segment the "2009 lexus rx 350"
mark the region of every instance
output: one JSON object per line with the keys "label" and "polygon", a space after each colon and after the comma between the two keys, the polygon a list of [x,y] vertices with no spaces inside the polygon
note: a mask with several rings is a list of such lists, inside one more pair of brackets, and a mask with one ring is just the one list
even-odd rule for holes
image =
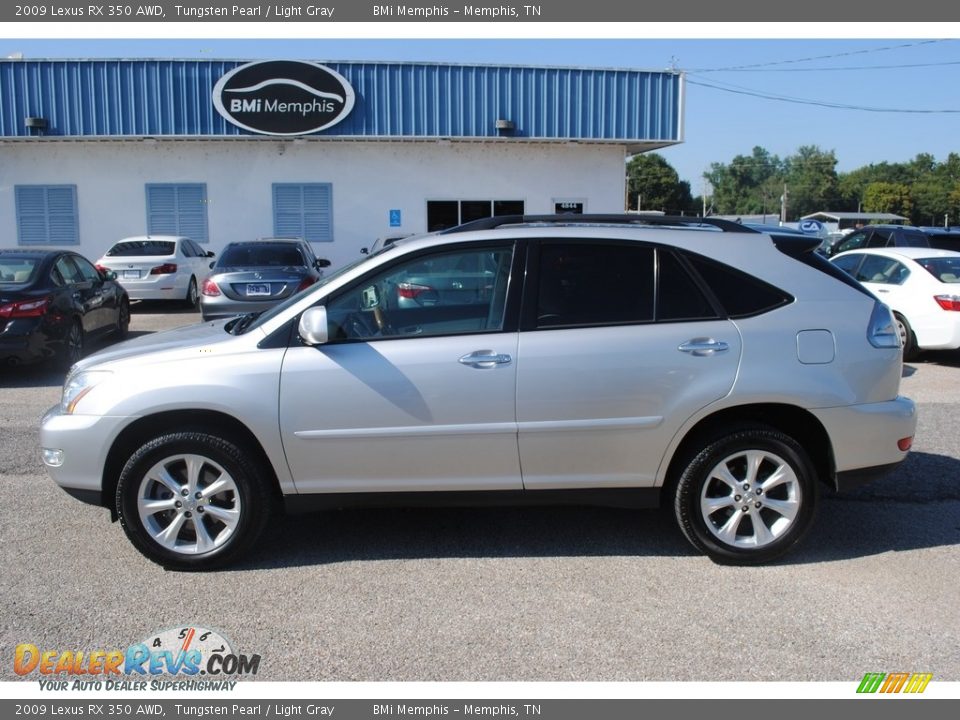
{"label": "2009 lexus rx 350", "polygon": [[[889,309],[813,251],[818,239],[762,234],[732,223],[659,216],[565,216],[496,217],[434,235],[406,239],[338,272],[269,311],[137,338],[76,363],[66,381],[61,402],[41,422],[42,458],[58,485],[83,500],[112,509],[132,543],[147,557],[170,568],[206,568],[234,561],[256,544],[275,506],[298,510],[389,501],[548,503],[556,501],[670,507],[688,541],[718,562],[757,565],[794,548],[811,525],[821,485],[848,488],[896,467],[909,451],[916,424],[914,403],[900,396],[901,355],[898,330]],[[457,268],[483,268],[483,282],[466,285]],[[416,289],[441,299],[436,302],[409,302]]]}

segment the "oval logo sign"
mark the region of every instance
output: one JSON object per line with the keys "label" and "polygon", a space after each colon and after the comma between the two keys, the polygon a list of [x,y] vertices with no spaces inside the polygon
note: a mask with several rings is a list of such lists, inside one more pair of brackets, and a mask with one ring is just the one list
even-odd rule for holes
{"label": "oval logo sign", "polygon": [[799,230],[806,234],[818,235],[824,230],[824,225],[819,221],[812,219],[808,219],[800,222],[799,225]]}
{"label": "oval logo sign", "polygon": [[213,90],[213,102],[218,112],[230,122],[251,132],[273,135],[301,135],[316,132],[337,124],[351,112],[355,99],[352,87],[340,74],[322,65],[303,61],[257,61],[235,68],[220,78]]}

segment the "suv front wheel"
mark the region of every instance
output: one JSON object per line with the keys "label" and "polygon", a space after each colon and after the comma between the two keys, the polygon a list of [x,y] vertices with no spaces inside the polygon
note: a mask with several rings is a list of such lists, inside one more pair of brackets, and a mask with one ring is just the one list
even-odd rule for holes
{"label": "suv front wheel", "polygon": [[748,565],[767,562],[785,553],[800,541],[812,524],[819,490],[814,469],[808,455],[793,438],[775,429],[764,426],[744,426],[713,440],[686,464],[677,484],[674,508],[680,528],[691,543],[718,563]]}
{"label": "suv front wheel", "polygon": [[170,569],[205,569],[222,565],[251,547],[263,531],[270,514],[272,499],[261,465],[230,439],[202,432],[180,432],[158,436],[132,454],[122,471],[116,493],[116,506],[120,521],[128,537],[138,550],[149,559]]}

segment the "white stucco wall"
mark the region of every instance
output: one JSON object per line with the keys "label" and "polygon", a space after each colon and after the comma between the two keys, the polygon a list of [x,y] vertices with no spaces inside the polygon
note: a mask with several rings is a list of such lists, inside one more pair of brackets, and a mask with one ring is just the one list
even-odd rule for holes
{"label": "white stucco wall", "polygon": [[[237,141],[191,141],[13,142],[0,144],[0,243],[4,248],[17,246],[14,185],[75,184],[77,191],[81,253],[95,260],[117,239],[146,232],[146,183],[207,183],[209,248],[218,252],[227,242],[273,235],[272,182],[328,182],[333,184],[334,243],[314,243],[318,256],[330,258],[334,267],[358,257],[360,248],[385,234],[426,231],[426,200],[524,200],[527,214],[552,213],[555,200],[584,199],[586,213],[622,212],[624,199],[624,148],[618,145],[426,142],[327,142],[260,139]],[[402,210],[402,227],[389,227],[390,209]]]}

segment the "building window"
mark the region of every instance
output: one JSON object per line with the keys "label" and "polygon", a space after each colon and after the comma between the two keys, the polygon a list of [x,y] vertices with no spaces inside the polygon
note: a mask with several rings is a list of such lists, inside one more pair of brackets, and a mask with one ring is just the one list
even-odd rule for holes
{"label": "building window", "polygon": [[79,243],[76,185],[15,186],[15,198],[18,238],[18,245],[75,245]]}
{"label": "building window", "polygon": [[456,226],[460,224],[488,217],[499,217],[509,215],[524,215],[525,202],[521,200],[467,200],[451,201],[427,201],[427,229],[432,232]]}
{"label": "building window", "polygon": [[333,242],[332,205],[332,185],[328,183],[297,184],[293,183],[274,183],[273,190],[274,235],[280,237],[297,237],[312,242]]}
{"label": "building window", "polygon": [[189,237],[203,244],[208,241],[207,204],[206,185],[199,183],[194,184],[150,184],[146,185],[147,203],[147,234],[152,235],[175,235]]}

